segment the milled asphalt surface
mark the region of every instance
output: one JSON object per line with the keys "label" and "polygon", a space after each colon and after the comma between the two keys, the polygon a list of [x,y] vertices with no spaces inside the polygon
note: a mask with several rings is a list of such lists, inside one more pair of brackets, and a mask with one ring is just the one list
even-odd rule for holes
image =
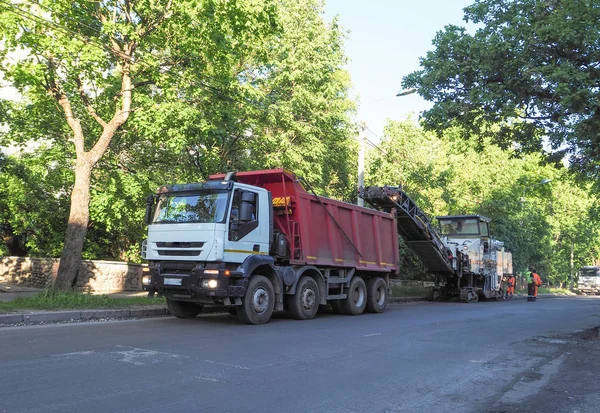
{"label": "milled asphalt surface", "polygon": [[[314,412],[506,412],[519,411],[596,412],[594,398],[600,383],[595,371],[585,371],[587,361],[600,347],[577,347],[581,340],[571,333],[600,325],[600,299],[596,297],[542,298],[535,303],[518,300],[471,304],[422,302],[394,305],[384,314],[367,314],[355,317],[320,314],[314,320],[298,321],[280,313],[268,324],[260,326],[241,325],[230,315],[206,315],[188,321],[167,317],[124,321],[0,328],[0,412]],[[565,389],[577,385],[575,378],[584,374],[588,390],[576,394]],[[550,406],[561,410],[535,409],[545,400],[554,400]],[[560,377],[572,378],[559,388]]]}

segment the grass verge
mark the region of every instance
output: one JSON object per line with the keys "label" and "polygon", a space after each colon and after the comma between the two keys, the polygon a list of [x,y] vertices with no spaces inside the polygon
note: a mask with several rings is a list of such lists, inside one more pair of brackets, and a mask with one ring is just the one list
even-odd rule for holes
{"label": "grass verge", "polygon": [[[538,290],[538,294],[558,294],[575,295],[575,293],[569,290],[570,289],[558,288],[554,288],[540,287]],[[522,289],[524,290],[518,290],[514,293],[519,294],[527,294],[527,289]]]}
{"label": "grass verge", "polygon": [[550,288],[540,287],[538,291],[538,293],[545,294],[561,294],[574,295],[575,293],[569,290],[570,289],[560,288]]}
{"label": "grass verge", "polygon": [[408,287],[392,286],[392,297],[424,297],[431,294],[431,288],[427,287],[417,287],[419,286],[412,287]]}
{"label": "grass verge", "polygon": [[7,312],[23,310],[45,310],[74,309],[121,308],[133,306],[156,305],[165,305],[165,298],[133,297],[113,297],[106,295],[93,295],[88,293],[76,292],[68,292],[48,289],[42,292],[37,295],[29,297],[19,297],[14,300],[6,302],[0,302],[0,312]]}

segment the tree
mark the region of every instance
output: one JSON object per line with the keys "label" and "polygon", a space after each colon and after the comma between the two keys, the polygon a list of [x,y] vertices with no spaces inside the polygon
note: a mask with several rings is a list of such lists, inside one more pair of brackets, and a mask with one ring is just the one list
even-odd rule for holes
{"label": "tree", "polygon": [[[281,167],[291,170],[306,178],[321,193],[342,197],[348,194],[355,151],[348,138],[354,132],[350,116],[355,104],[348,98],[349,77],[343,66],[346,60],[342,45],[343,34],[336,21],[328,25],[322,19],[322,0],[301,1],[280,1],[275,14],[280,29],[268,35],[254,51],[232,52],[219,73],[212,73],[209,79],[201,82],[190,73],[180,77],[175,89],[179,100],[169,103],[164,101],[166,95],[138,96],[152,101],[147,110],[134,113],[128,124],[129,140],[136,135],[132,142],[121,141],[118,150],[124,153],[133,149],[138,156],[128,158],[134,161],[146,158],[145,167],[159,172],[162,182],[205,179],[212,173],[233,170],[263,169]],[[140,171],[140,167],[129,164],[132,170]],[[139,145],[140,141],[148,141],[149,145]]]}
{"label": "tree", "polygon": [[[381,150],[372,150],[368,155],[370,167],[366,177],[367,185],[401,184],[418,206],[430,217],[440,215],[480,214],[491,218],[490,231],[493,237],[504,242],[505,247],[513,253],[514,271],[524,271],[529,263],[535,265],[546,280],[554,284],[565,283],[572,269],[592,262],[597,257],[600,244],[600,220],[596,211],[599,201],[589,185],[577,184],[566,170],[543,164],[542,158],[538,153],[516,158],[513,150],[505,150],[491,143],[490,139],[473,136],[469,139],[461,138],[464,132],[452,127],[439,137],[407,121],[403,122],[389,122],[385,127],[383,140],[379,146]],[[403,273],[423,278],[422,274],[414,272],[415,266],[410,254],[403,253],[404,264],[411,267],[403,269]],[[538,185],[544,179],[552,179],[548,185]]]}
{"label": "tree", "polygon": [[[40,123],[38,137],[50,141],[68,140],[74,145],[68,150],[73,158],[74,184],[70,192],[70,211],[56,287],[70,289],[76,277],[89,221],[90,185],[93,171],[109,147],[116,133],[126,133],[122,128],[134,109],[134,90],[152,85],[158,89],[174,77],[190,72],[205,73],[208,63],[217,73],[230,55],[226,52],[232,49],[252,48],[252,44],[259,43],[263,34],[273,29],[272,3],[249,0],[233,2],[222,0],[159,2],[148,0],[119,0],[112,2],[64,1],[24,1],[17,5],[3,1],[0,10],[0,42],[5,46],[0,53],[1,68],[5,76],[22,94],[31,113],[42,113],[59,132],[54,135],[45,135],[48,129]],[[23,142],[23,136],[11,121],[13,113],[9,110],[6,114],[7,132],[2,132],[4,142]],[[14,53],[23,51],[25,56],[14,61]]]}
{"label": "tree", "polygon": [[547,0],[476,0],[475,4],[464,9],[466,22],[471,22],[480,27],[471,35],[465,28],[449,25],[433,39],[434,50],[421,59],[421,69],[405,77],[402,85],[407,88],[417,88],[420,95],[434,103],[434,107],[423,114],[426,127],[440,132],[455,124],[461,126],[465,136],[476,135],[482,139],[488,137],[504,148],[510,148],[516,141],[522,151],[543,151],[543,138],[547,137],[553,151],[550,160],[559,161],[568,153],[571,167],[594,177],[600,176],[600,47],[600,8],[597,1]]}

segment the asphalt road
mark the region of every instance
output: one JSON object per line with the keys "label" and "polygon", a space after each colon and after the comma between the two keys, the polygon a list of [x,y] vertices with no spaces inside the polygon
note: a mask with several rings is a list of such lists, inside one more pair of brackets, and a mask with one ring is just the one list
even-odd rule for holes
{"label": "asphalt road", "polygon": [[[569,340],[552,338],[600,325],[600,299],[595,297],[541,299],[534,303],[518,300],[471,304],[423,302],[390,306],[387,313],[354,317],[322,314],[309,321],[296,321],[283,313],[264,326],[241,325],[230,315],[209,315],[190,320],[169,318],[4,328],[0,329],[0,412],[117,412],[122,413],[149,412],[479,412],[522,411],[517,407],[539,392],[546,391],[561,368],[566,352],[560,348]],[[567,398],[564,411],[573,412],[575,404],[585,410],[591,401],[582,396],[571,404]]]}

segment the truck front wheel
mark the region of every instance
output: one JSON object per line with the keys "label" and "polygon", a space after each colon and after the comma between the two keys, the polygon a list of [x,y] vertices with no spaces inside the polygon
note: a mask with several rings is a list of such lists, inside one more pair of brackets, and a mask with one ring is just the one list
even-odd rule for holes
{"label": "truck front wheel", "polygon": [[304,320],[314,318],[319,308],[319,304],[320,300],[318,286],[315,280],[307,275],[300,278],[297,286],[295,294],[287,297],[288,303],[288,308],[292,315],[295,319]]}
{"label": "truck front wheel", "polygon": [[367,289],[367,304],[366,311],[373,313],[380,313],[384,311],[387,305],[387,287],[385,282],[382,278],[378,277],[373,278],[369,279],[366,285]]}
{"label": "truck front wheel", "polygon": [[193,318],[197,316],[201,312],[203,307],[202,305],[189,302],[181,301],[177,301],[167,298],[167,306],[170,313],[174,316],[178,318]]}
{"label": "truck front wheel", "polygon": [[266,323],[270,318],[274,309],[274,289],[272,284],[266,276],[259,275],[255,275],[250,278],[246,292],[244,296],[242,305],[237,307],[237,315],[240,320],[245,323],[254,325]]}
{"label": "truck front wheel", "polygon": [[364,312],[367,302],[367,294],[366,285],[363,279],[356,275],[351,281],[347,294],[347,298],[341,301],[341,308],[343,313],[349,315],[359,315]]}

